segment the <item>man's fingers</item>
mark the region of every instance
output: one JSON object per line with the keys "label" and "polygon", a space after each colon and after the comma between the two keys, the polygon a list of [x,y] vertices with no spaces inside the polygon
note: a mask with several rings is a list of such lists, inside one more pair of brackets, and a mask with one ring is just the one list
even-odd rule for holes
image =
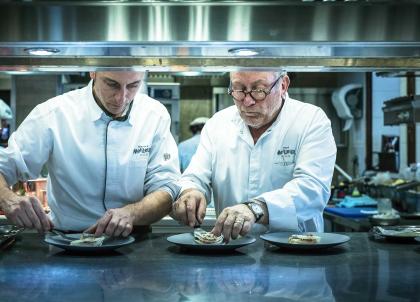
{"label": "man's fingers", "polygon": [[126,219],[120,219],[117,224],[115,228],[112,236],[118,237],[119,236],[125,231],[126,225]]}
{"label": "man's fingers", "polygon": [[31,222],[32,226],[40,233],[43,233],[41,222],[38,217],[33,207],[32,201],[27,204],[26,204],[24,208],[26,215]]}
{"label": "man's fingers", "polygon": [[109,236],[114,236],[114,234],[118,226],[120,219],[121,218],[116,215],[112,215],[110,220],[109,221],[104,233]]}
{"label": "man's fingers", "polygon": [[22,200],[20,203],[20,207],[17,211],[16,209],[16,216],[23,222],[23,226],[26,228],[33,228],[33,225],[27,213],[26,212],[26,201]]}
{"label": "man's fingers", "polygon": [[45,231],[43,232],[50,230],[52,227],[52,223],[44,211],[40,203],[37,199],[33,198],[30,198],[30,200],[32,204],[32,206],[40,222],[41,226],[41,231]]}
{"label": "man's fingers", "polygon": [[109,222],[112,218],[112,214],[108,212],[106,212],[104,216],[97,222],[97,227],[95,232],[95,236],[98,237],[102,235],[105,231],[107,227]]}
{"label": "man's fingers", "polygon": [[186,208],[185,202],[181,199],[180,199],[174,203],[174,211],[176,219],[177,219],[184,223],[184,224],[188,224],[188,220],[187,218],[186,211],[185,206]]}
{"label": "man's fingers", "polygon": [[223,223],[223,228],[222,233],[224,237],[225,242],[229,242],[229,241],[231,238],[231,234],[234,222],[235,222],[236,217],[233,215],[229,215],[226,219],[224,225]]}
{"label": "man's fingers", "polygon": [[196,216],[197,204],[196,200],[192,198],[188,198],[185,202],[186,206],[186,212],[188,224],[190,227],[194,227],[196,223]]}
{"label": "man's fingers", "polygon": [[27,227],[31,229],[32,225],[28,219],[27,220],[25,209],[24,211],[24,206],[25,200],[20,200],[15,204],[9,205],[9,209],[8,207],[6,211],[6,217],[11,221],[16,224],[20,227]]}
{"label": "man's fingers", "polygon": [[245,220],[241,216],[237,216],[234,222],[231,234],[232,239],[236,239],[241,231],[244,225]]}
{"label": "man's fingers", "polygon": [[127,237],[132,231],[133,229],[133,225],[131,223],[127,223],[125,227],[125,229],[122,234],[123,237]]}
{"label": "man's fingers", "polygon": [[219,216],[214,227],[211,232],[216,236],[220,236],[222,234],[223,226],[228,214],[227,213],[226,211],[222,211],[222,212]]}
{"label": "man's fingers", "polygon": [[240,230],[240,235],[243,236],[247,235],[250,231],[252,226],[251,222],[249,220],[245,220],[244,224],[243,225],[241,232]]}
{"label": "man's fingers", "polygon": [[199,224],[202,224],[204,220],[204,218],[206,213],[207,203],[205,199],[206,198],[201,198],[199,201],[197,213],[197,215],[196,219],[198,220]]}
{"label": "man's fingers", "polygon": [[176,210],[178,218],[183,222],[183,223],[188,224],[187,211],[185,208],[186,207],[185,202],[182,198],[182,201],[181,199],[177,201]]}
{"label": "man's fingers", "polygon": [[12,220],[13,223],[20,227],[25,227],[23,222],[22,221],[18,216],[15,216]]}
{"label": "man's fingers", "polygon": [[82,233],[85,233],[92,234],[96,232],[96,227],[97,229],[98,222],[95,223],[95,224],[91,226]]}

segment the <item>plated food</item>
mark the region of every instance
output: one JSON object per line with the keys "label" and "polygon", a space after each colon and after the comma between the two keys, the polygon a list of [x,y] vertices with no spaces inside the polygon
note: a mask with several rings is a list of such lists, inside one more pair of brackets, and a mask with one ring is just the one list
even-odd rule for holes
{"label": "plated food", "polygon": [[222,243],[224,238],[223,235],[217,236],[216,237],[213,233],[205,231],[201,229],[195,229],[194,232],[194,240],[196,243],[203,244],[220,244]]}
{"label": "plated food", "polygon": [[93,246],[97,247],[102,246],[103,242],[109,237],[104,235],[96,238],[94,234],[81,233],[83,234],[80,237],[80,239],[74,240],[70,242],[70,245],[77,246]]}
{"label": "plated food", "polygon": [[168,241],[181,247],[187,249],[191,250],[212,251],[218,250],[219,251],[225,251],[234,250],[243,246],[254,243],[256,239],[249,235],[238,238],[235,240],[231,240],[227,243],[222,242],[224,237],[220,238],[213,235],[208,235],[208,232],[204,231],[199,231],[195,230],[194,233],[185,233],[174,235],[167,237]]}
{"label": "plated food", "polygon": [[307,233],[285,232],[277,232],[273,233],[267,233],[260,236],[260,238],[268,242],[273,245],[290,249],[309,249],[307,250],[327,248],[342,244],[350,240],[350,237],[341,234],[331,233],[312,233],[314,232]]}
{"label": "plated food", "polygon": [[134,237],[130,236],[126,237],[107,237],[103,238],[99,237],[96,238],[92,235],[87,235],[82,233],[70,234],[65,234],[69,239],[65,239],[61,236],[56,234],[47,233],[44,240],[48,244],[56,246],[69,251],[86,252],[94,252],[114,250],[121,247],[131,244],[135,241]]}
{"label": "plated food", "polygon": [[310,244],[319,243],[321,238],[319,236],[312,234],[293,234],[288,238],[288,242],[294,244]]}

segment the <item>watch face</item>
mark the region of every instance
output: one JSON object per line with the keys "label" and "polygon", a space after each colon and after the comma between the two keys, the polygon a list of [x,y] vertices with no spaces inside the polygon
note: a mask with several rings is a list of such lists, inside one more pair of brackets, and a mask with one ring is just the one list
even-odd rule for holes
{"label": "watch face", "polygon": [[257,216],[261,216],[263,215],[263,211],[261,206],[260,205],[255,203],[251,203],[250,205],[252,209]]}

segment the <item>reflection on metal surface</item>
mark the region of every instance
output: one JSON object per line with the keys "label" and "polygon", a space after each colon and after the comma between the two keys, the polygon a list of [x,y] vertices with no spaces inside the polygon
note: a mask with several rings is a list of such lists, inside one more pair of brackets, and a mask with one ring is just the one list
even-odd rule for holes
{"label": "reflection on metal surface", "polygon": [[419,71],[413,72],[395,71],[391,71],[393,72],[376,72],[376,76],[381,77],[401,77],[405,78],[420,77],[420,73]]}
{"label": "reflection on metal surface", "polygon": [[31,55],[42,56],[46,56],[50,55],[57,54],[61,51],[60,50],[53,48],[28,48],[24,50]]}
{"label": "reflection on metal surface", "polygon": [[419,249],[414,244],[388,244],[369,240],[366,233],[351,233],[350,247],[325,250],[321,253],[292,253],[264,247],[261,240],[231,255],[211,253],[181,253],[171,248],[164,236],[152,235],[147,240],[139,240],[132,245],[109,254],[88,257],[80,254],[72,255],[55,248],[49,249],[34,233],[22,233],[23,239],[18,241],[12,251],[2,254],[2,266],[0,272],[0,287],[2,301],[184,301],[365,301],[416,301],[413,297],[419,297],[418,281],[420,277],[418,261]]}
{"label": "reflection on metal surface", "polygon": [[347,71],[358,71],[381,70],[401,69],[405,70],[420,69],[420,58],[327,58],[311,58],[301,57],[294,58],[290,57],[268,58],[253,57],[252,59],[246,58],[238,58],[174,57],[159,58],[157,57],[104,57],[100,56],[84,57],[54,57],[28,57],[24,58],[8,57],[0,57],[1,64],[0,68],[0,72],[15,71],[37,71],[41,72],[46,71],[90,71],[94,69],[99,70],[111,69],[120,70],[132,69],[141,71],[145,70],[178,72],[189,71],[200,71],[207,72],[241,70],[255,70],[259,69],[270,70],[279,70],[286,66],[288,71],[330,71],[334,70]]}
{"label": "reflection on metal surface", "polygon": [[[186,71],[206,65],[213,70],[223,70],[235,68],[261,68],[285,66],[292,70],[346,70],[350,69],[373,70],[418,69],[420,53],[420,1],[327,1],[172,1],[2,1],[0,8],[0,69],[18,71],[20,67],[37,71],[43,68],[59,71],[128,66],[151,67],[148,69]],[[61,51],[57,56],[41,62],[36,58],[32,60],[24,50],[32,47],[53,48]],[[233,48],[253,48],[259,52],[251,60],[235,60],[233,54],[228,51]]]}
{"label": "reflection on metal surface", "polygon": [[420,11],[418,2],[403,3],[392,1],[385,3],[363,3],[359,1],[343,3],[308,3],[296,1],[283,4],[279,1],[234,1],[223,3],[179,3],[175,5],[163,1],[158,5],[144,2],[140,5],[132,2],[102,2],[102,6],[92,1],[36,1],[17,3],[1,2],[0,7],[0,41],[84,41],[128,41],[135,42],[158,41],[261,41],[280,42],[315,41],[367,42],[378,41],[392,42],[401,41],[419,41],[420,36],[419,21]]}
{"label": "reflection on metal surface", "polygon": [[254,56],[259,54],[259,52],[257,49],[251,48],[231,48],[233,49],[229,49],[229,53],[233,54],[237,56]]}

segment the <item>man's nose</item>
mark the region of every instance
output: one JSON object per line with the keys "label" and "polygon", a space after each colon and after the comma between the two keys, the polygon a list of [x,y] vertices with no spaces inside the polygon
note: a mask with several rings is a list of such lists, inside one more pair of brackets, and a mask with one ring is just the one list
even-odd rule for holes
{"label": "man's nose", "polygon": [[116,101],[117,99],[118,103],[124,103],[127,97],[128,91],[126,88],[121,88],[117,94],[116,97]]}
{"label": "man's nose", "polygon": [[256,103],[254,99],[251,96],[249,92],[245,97],[242,102],[243,102],[243,105],[247,107],[254,105]]}

